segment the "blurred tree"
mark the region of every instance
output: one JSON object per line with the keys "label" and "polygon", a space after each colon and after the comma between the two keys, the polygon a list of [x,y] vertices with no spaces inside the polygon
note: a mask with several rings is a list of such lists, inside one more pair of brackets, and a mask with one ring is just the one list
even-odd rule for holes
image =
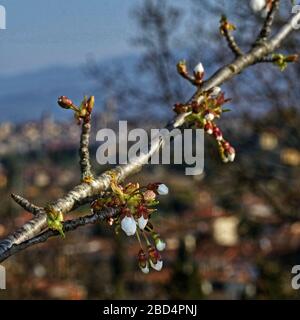
{"label": "blurred tree", "polygon": [[178,251],[177,258],[174,265],[173,272],[170,282],[167,286],[167,291],[171,299],[201,299],[203,296],[201,288],[201,282],[198,270],[197,265],[191,254],[187,248],[185,242],[181,239],[180,244]]}
{"label": "blurred tree", "polygon": [[115,248],[114,253],[111,260],[111,273],[112,281],[113,293],[112,298],[115,299],[125,299],[128,295],[125,288],[125,278],[124,278],[126,271],[126,264],[124,254],[125,247],[124,246],[123,241],[120,237],[116,237],[114,243],[115,241]]}

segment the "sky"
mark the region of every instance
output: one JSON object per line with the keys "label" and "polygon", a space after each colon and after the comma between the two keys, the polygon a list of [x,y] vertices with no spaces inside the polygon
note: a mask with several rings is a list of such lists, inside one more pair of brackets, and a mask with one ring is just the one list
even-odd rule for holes
{"label": "sky", "polygon": [[75,65],[86,61],[87,56],[91,55],[100,60],[132,53],[133,49],[130,45],[128,40],[134,35],[135,25],[129,15],[131,8],[142,0],[31,0],[0,0],[0,4],[6,8],[6,30],[0,30],[0,74],[16,74],[34,70],[54,65]]}

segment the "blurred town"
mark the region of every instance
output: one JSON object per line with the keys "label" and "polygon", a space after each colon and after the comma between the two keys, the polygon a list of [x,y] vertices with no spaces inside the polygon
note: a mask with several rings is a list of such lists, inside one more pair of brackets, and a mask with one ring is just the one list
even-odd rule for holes
{"label": "blurred town", "polygon": [[[138,243],[122,235],[115,235],[113,229],[106,222],[69,233],[66,240],[53,239],[10,258],[5,263],[8,279],[7,290],[0,292],[2,298],[48,298],[52,299],[123,298],[137,299],[148,298],[230,298],[299,298],[299,293],[291,288],[291,267],[299,262],[300,238],[300,223],[297,219],[300,169],[300,156],[298,140],[292,131],[297,131],[300,124],[300,113],[295,109],[287,109],[253,121],[238,119],[224,121],[227,133],[239,142],[236,147],[238,151],[237,163],[225,167],[214,152],[207,152],[205,174],[193,178],[186,176],[181,166],[150,166],[143,173],[133,177],[131,181],[164,181],[170,188],[170,195],[161,202],[155,223],[158,227],[158,231],[167,243],[167,250],[163,253],[164,267],[161,272],[152,271],[148,276],[141,273],[137,265]],[[0,183],[2,205],[1,210],[0,237],[4,236],[30,218],[30,214],[21,210],[10,199],[10,192],[18,193],[38,204],[42,205],[60,196],[79,181],[77,148],[80,128],[73,122],[57,122],[47,116],[40,121],[16,126],[10,123],[2,123],[0,127],[1,137],[1,160]],[[99,128],[103,119],[96,116],[94,127]],[[213,141],[207,141],[207,150],[214,150]],[[95,163],[95,167],[99,173],[104,169]],[[92,139],[92,151],[96,147],[95,138]],[[88,215],[89,207],[79,213]],[[289,123],[289,127],[279,125],[283,122]]]}
{"label": "blurred town", "polygon": [[[131,177],[130,181],[144,183],[160,181],[168,185],[170,191],[167,197],[162,198],[154,222],[156,229],[168,245],[163,253],[164,266],[161,272],[152,271],[147,276],[140,272],[137,261],[138,243],[121,233],[116,235],[113,228],[104,222],[68,233],[66,239],[56,238],[30,248],[10,258],[3,263],[7,271],[7,290],[0,290],[0,298],[17,299],[275,299],[300,299],[300,291],[292,288],[292,267],[300,263],[300,148],[299,73],[299,64],[289,67],[286,73],[281,73],[273,66],[259,66],[226,87],[226,93],[232,100],[233,109],[218,122],[237,152],[236,162],[224,165],[221,161],[213,138],[205,137],[205,168],[202,176],[185,176],[183,166],[147,166],[143,172]],[[98,129],[115,127],[119,119],[124,120],[130,108],[130,125],[157,128],[172,114],[172,105],[187,96],[187,85],[176,74],[177,53],[172,51],[172,46],[151,46],[151,42],[169,44],[182,12],[167,1],[146,0],[134,13],[140,30],[136,43],[145,49],[137,70],[143,75],[135,84],[111,70],[105,74],[91,61],[87,73],[96,80],[95,89],[105,92],[105,108],[95,111],[91,141],[91,154],[95,172],[100,173],[108,168],[96,163],[96,149],[99,145],[94,136]],[[10,198],[12,191],[42,206],[58,198],[80,182],[78,149],[80,129],[74,120],[56,119],[48,114],[39,120],[20,123],[0,122],[0,239],[31,218],[30,214],[20,209]],[[196,41],[190,39],[187,56],[193,64],[205,45],[212,64],[219,65],[231,58],[225,44],[221,45],[219,33],[210,38],[210,25],[205,26],[189,17],[193,34],[207,34]],[[220,16],[222,9],[221,4],[203,6],[196,1],[191,1],[195,15],[206,10]],[[240,41],[243,46],[253,34],[244,30],[257,27],[259,19],[253,18],[250,22],[242,24]],[[248,9],[242,6],[233,16],[238,25],[244,18]],[[88,206],[71,214],[68,218],[91,213]],[[287,43],[287,50],[294,50],[299,44],[299,37]],[[150,74],[149,86],[141,86],[144,74]]]}

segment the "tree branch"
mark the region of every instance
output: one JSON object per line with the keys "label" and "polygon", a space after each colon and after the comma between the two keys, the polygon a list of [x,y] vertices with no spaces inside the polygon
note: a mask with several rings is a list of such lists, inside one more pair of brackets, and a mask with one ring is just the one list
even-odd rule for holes
{"label": "tree branch", "polygon": [[293,31],[295,30],[294,27],[300,20],[300,12],[299,12],[291,18],[279,31],[274,37],[267,41],[260,44],[252,49],[246,54],[242,56],[237,58],[231,63],[224,67],[220,69],[206,81],[202,85],[197,91],[195,95],[190,100],[199,100],[203,92],[208,90],[213,87],[222,85],[225,82],[231,79],[240,73],[245,69],[250,66],[256,63],[256,62],[272,53],[279,47],[280,47],[285,38]]}
{"label": "tree branch", "polygon": [[[65,233],[72,231],[82,226],[90,224],[94,224],[98,222],[109,218],[113,218],[117,213],[117,211],[112,209],[108,209],[103,211],[77,218],[78,219],[68,220],[63,223],[63,229]],[[14,245],[8,250],[0,256],[0,263],[5,260],[9,257],[27,248],[37,244],[42,243],[48,240],[49,238],[58,236],[60,235],[58,231],[50,230],[46,230],[40,234],[30,239],[19,244]]]}
{"label": "tree branch", "polygon": [[[159,150],[163,144],[163,140],[159,140],[155,145],[151,146],[151,150],[135,161],[126,165],[118,166],[111,170],[103,173],[97,178],[88,183],[86,182],[81,183],[63,197],[51,204],[51,208],[57,212],[65,215],[73,210],[89,198],[102,195],[100,194],[109,188],[112,176],[119,182],[141,170],[144,164],[146,164],[155,152]],[[200,86],[188,102],[195,101],[199,102],[204,92],[214,87],[219,86],[240,73],[247,68],[270,54],[281,45],[283,41],[293,30],[293,26],[300,21],[300,11],[289,20],[289,21],[273,38],[258,45],[251,49],[248,53],[236,58],[233,62],[221,68]],[[38,234],[47,228],[47,217],[45,209],[21,228],[0,243],[0,261],[4,260],[12,254],[7,255],[14,245],[23,245],[24,248],[31,245],[30,241]],[[169,130],[180,127],[184,124],[185,119],[190,113],[178,114],[165,128]],[[49,235],[54,231],[46,231]]]}

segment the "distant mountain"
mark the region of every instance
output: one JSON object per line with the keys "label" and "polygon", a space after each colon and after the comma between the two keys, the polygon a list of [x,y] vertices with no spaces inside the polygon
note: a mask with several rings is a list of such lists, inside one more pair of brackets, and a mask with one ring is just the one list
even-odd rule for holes
{"label": "distant mountain", "polygon": [[[57,98],[62,95],[70,96],[75,101],[80,101],[84,95],[94,94],[98,102],[101,101],[101,94],[98,89],[94,93],[95,81],[87,76],[84,65],[71,67],[69,66],[54,66],[35,71],[22,74],[5,76],[0,76],[0,122],[7,121],[19,122],[26,120],[38,119],[44,114],[50,114],[57,118],[62,117],[66,118],[66,113],[57,106]],[[100,62],[99,65],[102,66],[122,63],[122,65],[132,66],[137,57],[131,56],[122,57]]]}

